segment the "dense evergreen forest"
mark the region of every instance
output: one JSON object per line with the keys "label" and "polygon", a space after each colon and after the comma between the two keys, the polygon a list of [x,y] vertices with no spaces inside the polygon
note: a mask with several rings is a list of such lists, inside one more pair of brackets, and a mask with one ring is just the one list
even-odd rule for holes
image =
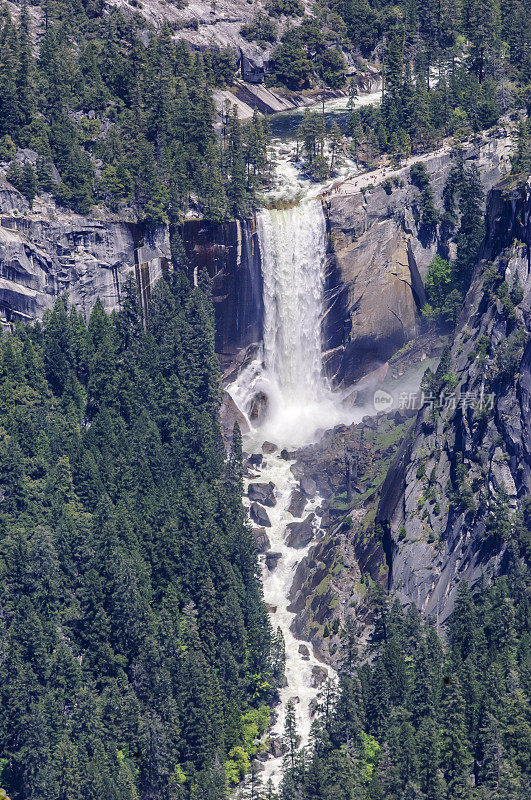
{"label": "dense evergreen forest", "polygon": [[[97,303],[88,323],[60,299],[41,324],[22,326],[0,340],[0,698],[0,784],[13,800],[44,799],[223,798],[228,782],[237,782],[249,764],[255,740],[269,724],[269,705],[281,671],[281,651],[273,648],[257,570],[256,552],[241,503],[241,439],[237,427],[227,459],[218,422],[218,367],[213,348],[213,323],[208,288],[191,288],[181,270],[175,269],[153,292],[148,321],[141,318],[133,280],[124,287],[121,312],[108,316]],[[181,258],[174,239],[174,263]]]}
{"label": "dense evergreen forest", "polygon": [[[62,297],[40,323],[15,326],[0,336],[0,788],[14,800],[223,800],[237,792],[251,800],[528,800],[531,759],[529,591],[529,501],[518,511],[504,578],[461,590],[445,630],[372,587],[370,599],[374,627],[367,646],[357,648],[358,631],[352,625],[343,630],[339,681],[323,688],[309,749],[298,752],[295,715],[288,705],[284,742],[284,776],[278,792],[262,784],[254,757],[267,751],[271,711],[283,679],[283,641],[270,627],[261,592],[256,549],[242,504],[242,441],[237,425],[227,450],[219,425],[220,379],[208,278],[191,287],[178,226],[190,208],[209,220],[248,215],[271,170],[267,119],[257,114],[243,126],[234,109],[225,107],[218,127],[212,92],[232,85],[238,70],[232,49],[191,50],[168,24],[155,29],[136,11],[108,10],[100,0],[19,0],[17,16],[0,4],[0,162],[8,180],[32,203],[38,195],[51,194],[58,206],[88,215],[94,206],[151,224],[170,223],[172,258],[167,274],[152,290],[147,316],[142,314],[133,277],[121,289],[120,310],[109,315],[98,300],[88,321]],[[322,114],[305,114],[298,132],[304,168],[319,181],[341,165],[345,144],[361,166],[373,167],[383,154],[396,160],[434,148],[444,136],[463,142],[510,113],[518,126],[513,172],[530,172],[531,16],[527,0],[319,0],[308,14],[299,0],[269,0],[241,34],[271,52],[265,82],[284,91],[326,86],[356,93],[346,73],[366,59],[378,65],[383,75],[382,104],[350,110],[347,129],[327,128]],[[424,318],[451,332],[465,296],[484,232],[481,183],[476,169],[457,157],[443,193],[444,212],[437,212],[427,171],[421,162],[411,165],[410,180],[419,192],[415,211],[423,231],[455,246],[454,261],[435,256],[426,275]],[[522,292],[518,276],[497,298],[513,311]],[[38,153],[36,163],[20,155],[22,148]]]}
{"label": "dense evergreen forest", "polygon": [[141,32],[147,27],[142,17],[114,12],[103,15],[98,3],[75,0],[42,0],[45,21],[35,57],[27,1],[22,0],[19,23],[13,23],[4,4],[0,10],[0,160],[11,161],[18,147],[29,148],[39,153],[36,169],[12,161],[7,177],[31,202],[38,192],[51,191],[58,203],[86,214],[96,202],[106,204],[112,211],[132,206],[139,218],[153,224],[176,219],[193,204],[209,218],[216,219],[248,213],[255,186],[261,182],[266,169],[267,125],[257,114],[244,132],[234,112],[225,115],[222,138],[214,130],[215,112],[211,88],[232,80],[236,64],[231,51],[192,53],[183,41],[174,42],[169,25],[149,33],[147,46]]}
{"label": "dense evergreen forest", "polygon": [[[529,711],[530,680],[529,571],[522,566],[516,542],[512,547],[508,576],[491,585],[481,585],[473,594],[463,582],[442,641],[433,619],[424,622],[414,604],[405,613],[397,601],[390,604],[383,592],[375,591],[373,601],[375,626],[366,651],[358,655],[355,628],[344,631],[339,686],[329,685],[322,695],[319,717],[314,724],[313,751],[309,754],[292,753],[289,743],[295,741],[293,720],[287,719],[285,739],[287,751],[286,768],[280,795],[282,800],[491,800],[524,800],[530,796],[531,721]],[[529,537],[529,507],[519,524]]]}

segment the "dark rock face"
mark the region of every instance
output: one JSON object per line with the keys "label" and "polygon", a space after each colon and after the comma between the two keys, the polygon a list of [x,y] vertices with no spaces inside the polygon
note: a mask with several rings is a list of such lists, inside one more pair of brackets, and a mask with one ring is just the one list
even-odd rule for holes
{"label": "dark rock face", "polygon": [[[513,187],[509,179],[491,191],[487,209],[486,239],[464,305],[451,353],[451,368],[458,380],[455,390],[456,402],[443,404],[436,412],[428,407],[419,412],[413,437],[396,456],[383,487],[376,519],[385,527],[384,544],[389,565],[389,588],[428,613],[436,613],[442,622],[452,610],[457,584],[466,579],[472,586],[476,581],[503,573],[509,556],[505,539],[488,526],[488,511],[504,498],[504,516],[510,519],[531,491],[531,417],[530,413],[531,351],[528,341],[531,330],[531,186]],[[495,293],[504,278],[509,287],[518,272],[524,295],[509,315]],[[492,262],[498,278],[485,280],[486,262]]]}
{"label": "dark rock face", "polygon": [[[0,315],[6,321],[21,319],[39,319],[60,294],[67,294],[70,302],[88,317],[98,296],[108,312],[119,306],[121,285],[131,272],[135,274],[143,307],[147,307],[152,286],[170,268],[169,225],[149,226],[121,220],[112,221],[63,213],[54,208],[46,209],[39,200],[31,212],[24,197],[6,182],[0,180]],[[186,251],[191,263],[190,280],[195,281],[199,268],[206,268],[213,281],[213,295],[216,324],[216,348],[225,366],[242,349],[262,338],[262,289],[259,248],[253,220],[237,220],[229,223],[185,222],[182,231]]]}
{"label": "dark rock face", "polygon": [[267,512],[263,506],[256,502],[252,502],[249,511],[251,519],[259,526],[262,527],[271,527],[271,523],[268,516]]}
{"label": "dark rock face", "polygon": [[315,516],[313,513],[308,515],[304,521],[300,522],[293,522],[288,524],[286,529],[287,531],[286,544],[291,547],[298,549],[304,548],[311,542],[315,534],[314,524]]}
{"label": "dark rock face", "polygon": [[292,492],[288,509],[289,513],[293,516],[299,518],[301,518],[307,503],[307,497],[300,491],[295,488]]}
{"label": "dark rock face", "polygon": [[311,685],[316,688],[322,685],[326,680],[328,676],[328,671],[325,667],[317,666],[313,666],[311,672],[312,673],[311,680]]}
{"label": "dark rock face", "polygon": [[223,223],[191,220],[184,223],[182,233],[184,245],[192,267],[191,280],[200,268],[205,268],[213,281],[213,296],[216,325],[216,350],[222,357],[222,363],[229,363],[239,350],[262,339],[262,321],[263,317],[262,288],[259,245],[253,220],[239,220]]}
{"label": "dark rock face", "polygon": [[[329,298],[323,319],[324,359],[327,374],[337,384],[347,386],[389,358],[419,332],[419,311],[425,301],[423,280],[431,260],[440,246],[438,231],[426,232],[418,222],[419,191],[410,182],[408,167],[392,175],[397,181],[388,195],[381,183],[363,192],[354,189],[331,195],[327,201],[327,207],[330,243],[326,277],[325,297]],[[504,173],[502,165],[511,147],[509,138],[491,138],[483,141],[480,147],[469,145],[466,154],[468,160],[480,168],[484,189],[489,190]],[[442,192],[449,172],[454,162],[454,153],[433,153],[424,163],[430,176],[436,206],[442,210]]]}
{"label": "dark rock face", "polygon": [[301,655],[304,661],[305,660],[309,660],[310,656],[309,650],[307,646],[303,644],[302,644],[298,646],[298,651]]}
{"label": "dark rock face", "polygon": [[275,491],[275,485],[271,482],[267,483],[250,483],[248,487],[248,496],[251,501],[256,501],[266,506],[272,507],[276,505]]}

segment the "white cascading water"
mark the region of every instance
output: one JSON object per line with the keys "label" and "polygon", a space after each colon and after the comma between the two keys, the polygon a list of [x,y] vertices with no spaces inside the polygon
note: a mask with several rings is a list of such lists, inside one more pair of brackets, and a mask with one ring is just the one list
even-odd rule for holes
{"label": "white cascading water", "polygon": [[264,316],[262,353],[240,375],[228,390],[239,408],[247,414],[255,396],[261,391],[267,398],[267,416],[249,442],[269,440],[287,448],[300,446],[314,439],[317,431],[329,429],[338,424],[352,422],[353,410],[342,406],[340,393],[332,392],[322,372],[321,328],[326,250],[326,223],[321,201],[317,198],[307,198],[287,209],[262,209],[257,216],[262,269]]}
{"label": "white cascading water", "polygon": [[[316,432],[352,418],[352,410],[347,412],[330,389],[322,373],[321,328],[326,248],[326,224],[321,200],[307,198],[294,207],[281,210],[263,209],[258,216],[258,230],[262,267],[264,311],[263,351],[258,359],[244,370],[229,391],[239,407],[246,412],[254,396],[261,390],[268,398],[267,418],[246,437],[246,449],[258,451],[265,439],[275,443],[279,449],[299,446],[315,438]],[[271,524],[267,530],[272,552],[281,554],[276,567],[270,571],[261,555],[264,598],[270,610],[270,621],[274,631],[280,626],[285,642],[286,660],[285,673],[287,685],[280,690],[280,703],[276,710],[278,716],[270,735],[281,738],[284,730],[286,706],[291,698],[294,702],[300,747],[308,746],[312,719],[310,702],[316,699],[319,691],[315,667],[321,666],[313,654],[311,645],[298,650],[304,643],[296,639],[291,630],[295,614],[289,611],[289,595],[296,567],[315,542],[302,549],[294,549],[285,543],[286,525],[295,519],[288,511],[292,490],[298,486],[290,467],[293,462],[281,458],[278,452],[264,456],[262,467],[250,481],[272,481],[275,486],[276,506],[267,510]],[[270,757],[265,763],[262,778],[265,785],[270,778],[277,786],[281,777],[283,757]],[[318,508],[320,500],[317,496],[306,505],[303,516]],[[317,534],[319,517],[314,522]],[[328,676],[335,677],[328,666]]]}
{"label": "white cascading water", "polygon": [[326,251],[326,224],[320,200],[308,200],[286,210],[263,210],[258,217],[258,233],[261,249],[264,308],[264,330],[263,335],[265,370],[281,392],[283,404],[298,405],[317,400],[322,393],[321,366],[321,320],[324,274],[323,268]]}

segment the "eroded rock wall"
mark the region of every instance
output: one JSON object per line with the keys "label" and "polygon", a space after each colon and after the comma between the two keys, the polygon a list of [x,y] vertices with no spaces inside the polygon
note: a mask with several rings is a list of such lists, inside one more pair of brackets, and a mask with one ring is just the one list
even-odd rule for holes
{"label": "eroded rock wall", "polygon": [[205,269],[211,277],[216,325],[216,350],[221,357],[223,366],[227,367],[241,349],[253,343],[261,341],[263,312],[262,285],[259,244],[254,219],[221,223],[194,220],[185,222],[182,234],[185,247],[194,274],[200,269]]}
{"label": "eroded rock wall", "polygon": [[[131,271],[135,274],[143,307],[147,307],[152,287],[170,266],[169,229],[167,225],[148,226],[123,220],[81,216],[58,210],[54,204],[37,199],[31,211],[24,198],[5,181],[0,179],[0,318],[5,325],[17,319],[33,320],[42,318],[43,312],[52,307],[58,295],[67,295],[70,302],[88,317],[98,297],[109,312],[119,307],[121,287]],[[181,230],[190,262],[190,281],[196,280],[198,269],[205,268],[211,277],[216,321],[216,348],[226,366],[241,349],[261,339],[262,311],[262,293],[259,246],[253,219],[226,223],[209,223],[197,220],[186,222]]]}
{"label": "eroded rock wall", "polygon": [[169,262],[169,237],[166,225],[148,229],[140,225],[124,221],[111,221],[46,210],[38,204],[32,212],[18,193],[4,185],[1,192],[0,221],[0,316],[4,322],[20,319],[39,319],[53,304],[57,296],[66,294],[72,304],[88,316],[98,297],[109,312],[119,305],[121,287],[128,274],[135,271],[143,305],[147,303],[152,286],[162,275]]}

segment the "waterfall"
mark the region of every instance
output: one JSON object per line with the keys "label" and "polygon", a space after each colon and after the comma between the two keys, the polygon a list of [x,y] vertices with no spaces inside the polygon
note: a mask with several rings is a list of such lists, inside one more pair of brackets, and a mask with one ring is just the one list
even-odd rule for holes
{"label": "waterfall", "polygon": [[321,354],[321,323],[326,245],[326,224],[320,200],[307,200],[293,207],[282,210],[262,210],[258,216],[258,230],[262,259],[264,314],[263,347],[266,374],[279,391],[284,404],[300,405],[317,400],[323,393]]}
{"label": "waterfall", "polygon": [[[318,428],[336,424],[338,404],[323,375],[321,330],[326,250],[326,223],[321,202],[317,199],[307,199],[293,207],[281,210],[263,209],[256,215],[261,262],[263,297],[263,341],[260,356],[246,368],[229,390],[239,407],[248,411],[255,396],[262,392],[267,398],[267,416],[246,440],[246,449],[259,449],[265,438],[275,442],[279,448],[295,446],[310,440]],[[264,599],[268,605],[272,630],[280,628],[284,637],[286,655],[285,684],[279,691],[280,699],[271,736],[278,743],[283,733],[287,702],[294,701],[297,727],[301,748],[309,744],[312,717],[319,690],[319,677],[326,671],[333,677],[333,670],[325,670],[312,653],[312,647],[297,640],[291,630],[295,615],[290,609],[289,596],[295,570],[301,559],[309,553],[313,542],[298,551],[286,544],[286,525],[295,519],[288,510],[292,493],[299,486],[290,468],[292,464],[276,452],[268,455],[250,480],[271,481],[275,487],[276,506],[267,509],[271,525],[267,530],[272,554],[277,554],[276,564],[268,567],[266,556],[260,556]],[[281,776],[282,756],[265,760],[262,778],[278,785]],[[314,535],[318,535],[320,498],[316,496],[307,503],[302,516],[314,512]]]}
{"label": "waterfall", "polygon": [[267,398],[267,419],[261,421],[257,437],[279,443],[284,447],[296,447],[311,441],[317,432],[351,420],[353,412],[342,407],[340,393],[332,391],[322,371],[322,340],[321,331],[327,238],[325,217],[321,201],[315,198],[306,198],[295,206],[285,209],[263,209],[256,215],[261,262],[263,291],[263,341],[260,356],[246,368],[228,390],[239,408],[247,413],[251,409],[254,398],[260,393]]}

